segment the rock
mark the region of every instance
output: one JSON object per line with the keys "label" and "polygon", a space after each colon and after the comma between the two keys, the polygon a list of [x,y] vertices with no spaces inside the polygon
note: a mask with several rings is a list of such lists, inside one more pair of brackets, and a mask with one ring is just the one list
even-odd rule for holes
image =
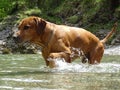
{"label": "rock", "polygon": [[8,48],[3,48],[2,53],[3,54],[11,54],[11,50]]}
{"label": "rock", "polygon": [[7,43],[2,40],[0,40],[0,46],[3,45],[4,45],[6,44]]}
{"label": "rock", "polygon": [[101,40],[106,37],[107,33],[108,35],[109,30],[105,30],[101,29],[102,30],[99,30],[94,34]]}
{"label": "rock", "polygon": [[111,44],[114,45],[120,45],[120,35],[119,35],[114,39],[112,40]]}
{"label": "rock", "polygon": [[6,48],[6,42],[5,42],[1,40],[0,41],[0,54],[10,54],[11,53],[10,49]]}

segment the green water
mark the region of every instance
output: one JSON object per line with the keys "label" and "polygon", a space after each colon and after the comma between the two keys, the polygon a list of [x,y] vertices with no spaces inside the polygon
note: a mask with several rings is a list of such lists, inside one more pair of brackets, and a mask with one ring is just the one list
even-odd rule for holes
{"label": "green water", "polygon": [[101,64],[99,65],[90,65],[86,64],[84,65],[80,63],[80,60],[77,60],[71,64],[67,64],[63,62],[61,64],[60,68],[52,69],[46,67],[43,59],[41,55],[34,55],[30,54],[32,55],[0,55],[0,90],[120,90],[120,56],[104,56]]}

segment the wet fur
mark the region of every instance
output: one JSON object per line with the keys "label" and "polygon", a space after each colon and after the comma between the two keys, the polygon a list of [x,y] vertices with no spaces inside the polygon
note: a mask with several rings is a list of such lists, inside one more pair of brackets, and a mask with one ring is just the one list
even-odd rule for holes
{"label": "wet fur", "polygon": [[[47,66],[53,67],[57,66],[55,65],[55,61],[49,61],[48,58],[53,58],[51,59],[60,58],[64,58],[66,62],[71,63],[74,59],[78,58],[75,56],[71,58],[71,56],[72,52],[77,53],[72,50],[71,51],[71,47],[77,48],[81,50],[84,53],[85,57],[84,56],[82,62],[85,63],[86,58],[88,59],[88,63],[91,64],[100,63],[102,57],[104,52],[104,44],[108,39],[114,32],[116,28],[116,25],[113,26],[112,30],[103,40],[99,40],[95,35],[88,31],[82,28],[80,28],[72,27],[64,25],[59,25],[45,21],[45,20],[38,17],[36,17],[32,16],[34,17],[29,17],[22,20],[20,23],[18,28],[19,30],[20,31],[16,32],[16,37],[19,41],[20,42],[24,42],[28,41],[32,43],[34,43],[40,45],[42,48],[42,55],[44,58]],[[29,26],[28,29],[25,30],[25,26]]]}

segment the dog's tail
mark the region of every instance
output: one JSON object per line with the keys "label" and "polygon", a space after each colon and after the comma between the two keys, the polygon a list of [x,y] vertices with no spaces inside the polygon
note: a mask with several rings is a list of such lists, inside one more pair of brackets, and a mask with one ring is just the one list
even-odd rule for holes
{"label": "dog's tail", "polygon": [[102,40],[101,41],[104,45],[106,42],[112,35],[116,30],[117,26],[117,21],[113,26],[112,30],[108,33],[108,35]]}

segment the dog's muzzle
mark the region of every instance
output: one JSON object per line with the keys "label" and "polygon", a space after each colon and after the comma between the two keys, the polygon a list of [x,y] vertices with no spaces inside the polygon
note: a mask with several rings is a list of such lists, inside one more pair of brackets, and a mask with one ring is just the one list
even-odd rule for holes
{"label": "dog's muzzle", "polygon": [[21,41],[20,37],[16,35],[16,33],[13,34],[13,39],[16,43],[20,43]]}

